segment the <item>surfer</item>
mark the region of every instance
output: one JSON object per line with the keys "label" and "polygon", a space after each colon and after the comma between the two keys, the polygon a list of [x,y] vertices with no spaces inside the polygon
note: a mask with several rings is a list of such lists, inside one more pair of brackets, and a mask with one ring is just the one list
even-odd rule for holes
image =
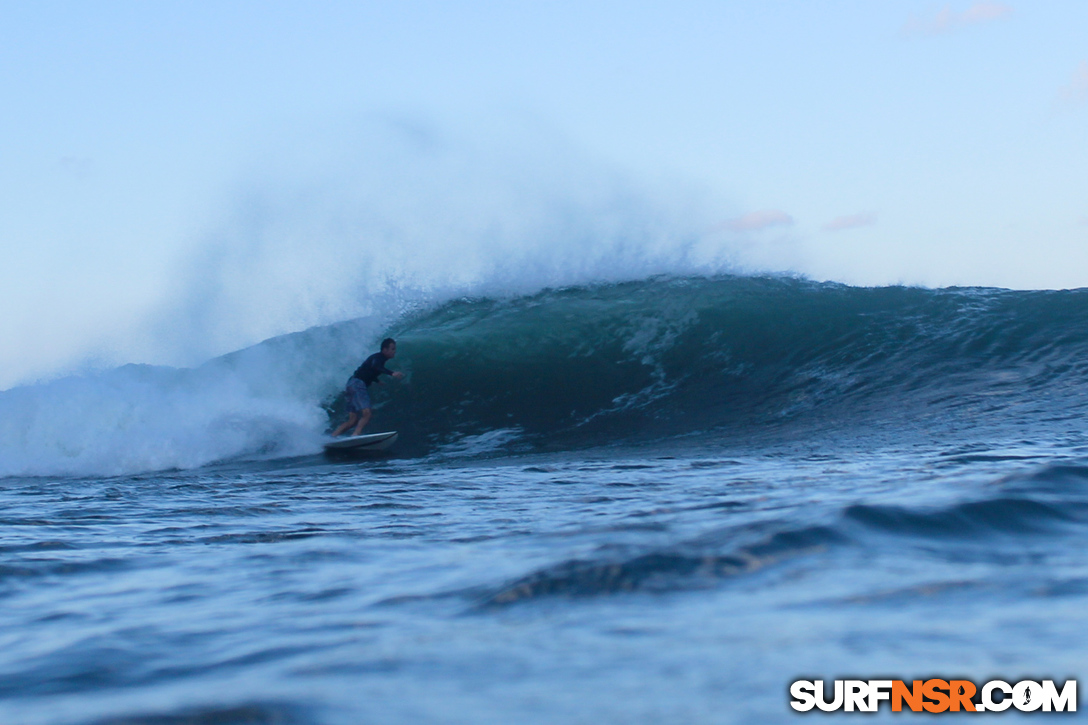
{"label": "surfer", "polygon": [[374,382],[382,383],[377,378],[383,374],[390,375],[393,379],[400,380],[405,376],[402,372],[388,370],[385,366],[386,361],[390,360],[396,355],[396,341],[390,337],[382,341],[380,351],[368,357],[356,370],[348,381],[346,387],[346,395],[348,403],[349,418],[334,431],[333,437],[339,436],[352,425],[356,426],[352,435],[358,436],[371,418],[371,405],[367,387]]}

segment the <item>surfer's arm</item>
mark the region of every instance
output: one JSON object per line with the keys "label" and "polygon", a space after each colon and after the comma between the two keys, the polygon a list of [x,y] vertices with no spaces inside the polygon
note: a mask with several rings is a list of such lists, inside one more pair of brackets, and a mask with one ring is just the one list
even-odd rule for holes
{"label": "surfer's arm", "polygon": [[380,385],[384,384],[380,377],[381,374],[388,374],[394,379],[399,380],[404,377],[404,373],[399,371],[391,371],[383,367],[376,371],[377,375],[374,380],[374,383]]}
{"label": "surfer's arm", "polygon": [[389,375],[394,379],[398,380],[404,378],[404,373],[397,371],[392,371],[388,369],[383,365],[378,369],[378,374],[385,374]]}

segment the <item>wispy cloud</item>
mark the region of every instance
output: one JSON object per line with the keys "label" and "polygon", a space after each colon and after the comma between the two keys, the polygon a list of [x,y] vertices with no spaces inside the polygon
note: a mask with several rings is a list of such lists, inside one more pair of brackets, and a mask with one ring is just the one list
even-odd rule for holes
{"label": "wispy cloud", "polygon": [[80,180],[85,179],[91,175],[94,170],[94,163],[90,158],[71,156],[65,156],[59,159],[59,166],[62,171]]}
{"label": "wispy cloud", "polygon": [[875,215],[870,213],[859,213],[859,214],[840,216],[830,221],[823,225],[824,231],[839,231],[857,228],[867,226],[875,225],[877,220]]}
{"label": "wispy cloud", "polygon": [[1059,92],[1058,103],[1066,107],[1078,105],[1088,101],[1088,61],[1082,61],[1077,69],[1074,73],[1073,78],[1070,84],[1062,87]]}
{"label": "wispy cloud", "polygon": [[975,23],[998,19],[1011,13],[1013,9],[1009,6],[1003,3],[993,2],[977,2],[970,7],[967,11],[962,14],[962,21],[965,23]]}
{"label": "wispy cloud", "polygon": [[912,16],[903,27],[903,32],[908,35],[932,35],[948,33],[966,26],[979,24],[1004,18],[1013,12],[1013,8],[1005,3],[981,1],[973,4],[964,11],[960,12],[953,11],[950,6],[945,6],[933,16],[924,17]]}
{"label": "wispy cloud", "polygon": [[742,216],[729,220],[722,225],[723,229],[736,232],[757,231],[776,226],[790,226],[794,224],[794,220],[792,216],[782,210],[772,209],[751,212]]}

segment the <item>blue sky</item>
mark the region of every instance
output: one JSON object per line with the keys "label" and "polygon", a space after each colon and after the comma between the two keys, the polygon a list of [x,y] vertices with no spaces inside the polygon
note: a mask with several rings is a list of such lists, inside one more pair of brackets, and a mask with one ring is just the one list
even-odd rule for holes
{"label": "blue sky", "polygon": [[[980,284],[1023,288],[1088,286],[1088,2],[0,3],[0,388],[84,362],[89,354],[110,361],[185,362],[149,336],[147,319],[169,326],[172,301],[185,293],[195,260],[214,237],[222,245],[232,244],[240,202],[255,195],[284,202],[328,185],[353,186],[346,159],[368,167],[370,188],[415,168],[421,199],[457,199],[429,232],[457,225],[458,212],[490,194],[514,167],[518,178],[545,177],[550,194],[561,194],[565,178],[583,199],[600,179],[622,178],[648,205],[660,204],[691,223],[681,233],[726,250],[736,268],[800,273],[855,284]],[[322,297],[299,316],[280,313],[276,320],[252,321],[267,298],[249,297],[210,353],[363,309]],[[435,171],[405,159],[378,134],[359,139],[382,122],[462,145],[462,161]],[[345,211],[293,215],[289,227],[297,239],[316,237]],[[384,200],[419,216],[406,176]],[[464,229],[494,229],[484,222],[463,228],[449,243],[481,256]],[[263,266],[250,268],[245,284],[260,287]],[[486,166],[491,182],[459,183]],[[287,272],[264,285],[292,288]],[[329,193],[349,207],[358,196]]]}

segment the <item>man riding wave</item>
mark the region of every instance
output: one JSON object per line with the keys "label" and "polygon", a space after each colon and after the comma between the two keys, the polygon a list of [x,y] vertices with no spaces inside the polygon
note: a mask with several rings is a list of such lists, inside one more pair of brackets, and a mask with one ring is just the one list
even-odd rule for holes
{"label": "man riding wave", "polygon": [[380,375],[386,374],[397,380],[403,379],[404,375],[401,371],[389,371],[384,364],[396,355],[396,341],[389,337],[382,341],[380,351],[368,357],[356,370],[348,381],[346,387],[346,395],[348,404],[349,418],[334,431],[333,437],[339,436],[352,425],[356,426],[352,436],[358,436],[369,421],[372,414],[368,388],[371,383],[382,384],[378,379]]}

